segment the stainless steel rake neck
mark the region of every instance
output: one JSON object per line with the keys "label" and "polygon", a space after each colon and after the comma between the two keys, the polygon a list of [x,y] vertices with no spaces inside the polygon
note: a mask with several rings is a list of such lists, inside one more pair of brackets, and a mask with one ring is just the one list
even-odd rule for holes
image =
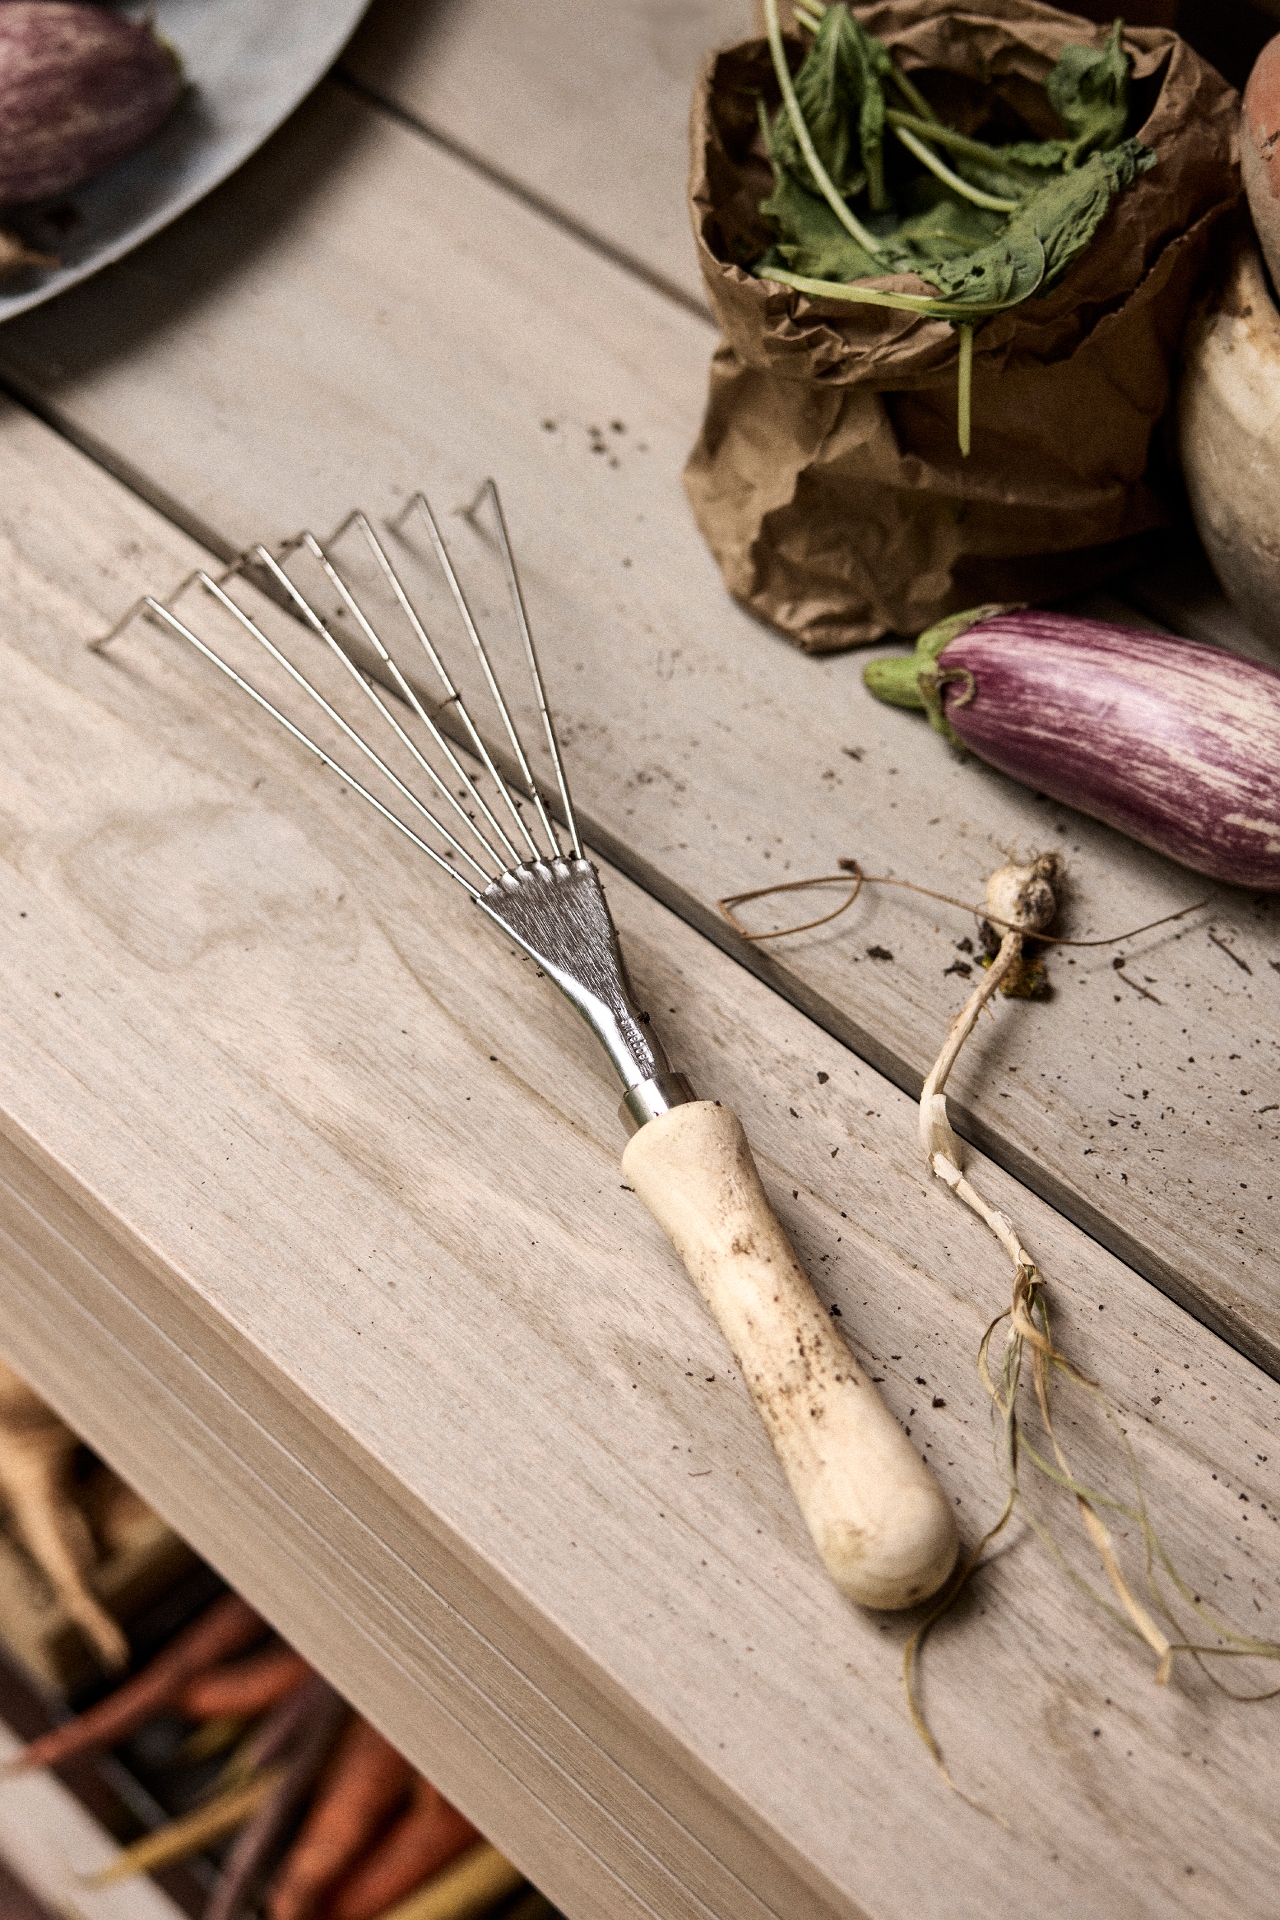
{"label": "stainless steel rake neck", "polygon": [[533,959],[576,1008],[600,1042],[625,1088],[620,1114],[629,1133],[695,1096],[684,1076],[673,1074],[648,1017],[636,1007],[615,930],[595,868],[583,857],[577,855],[521,864],[503,874],[476,900],[481,909]]}

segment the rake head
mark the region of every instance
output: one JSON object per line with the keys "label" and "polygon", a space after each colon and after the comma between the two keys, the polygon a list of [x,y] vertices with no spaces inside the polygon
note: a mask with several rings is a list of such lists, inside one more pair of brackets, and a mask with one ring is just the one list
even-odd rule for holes
{"label": "rake head", "polygon": [[[694,1097],[683,1077],[672,1073],[652,1027],[636,1005],[598,873],[583,851],[562,758],[497,489],[489,480],[465,515],[479,531],[484,507],[505,576],[536,718],[532,729],[546,777],[540,780],[431,507],[419,492],[388,530],[410,554],[425,536],[462,638],[470,674],[450,673],[417,595],[365,514],[354,510],[325,542],[304,531],[273,551],[258,544],[217,576],[198,569],[164,602],[147,595],[95,646],[103,648],[137,617],[145,617],[188,643],[452,880],[553,980],[599,1038],[625,1089],[621,1116],[630,1131]],[[459,682],[469,677],[481,699],[479,724]]]}

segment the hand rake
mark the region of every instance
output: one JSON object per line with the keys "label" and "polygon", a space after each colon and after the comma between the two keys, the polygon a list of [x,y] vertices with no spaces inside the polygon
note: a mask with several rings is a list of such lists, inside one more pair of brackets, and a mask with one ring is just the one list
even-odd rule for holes
{"label": "hand rake", "polygon": [[[833,1326],[768,1203],[742,1127],[730,1109],[699,1098],[669,1065],[653,1026],[637,1007],[598,874],[584,852],[498,494],[490,481],[475,504],[487,503],[537,715],[533,736],[552,776],[541,784],[434,515],[421,494],[404,509],[425,531],[466,644],[463,656],[489,713],[489,733],[481,729],[388,548],[363,513],[351,513],[327,542],[304,532],[275,551],[253,547],[216,579],[201,569],[164,603],[148,595],[98,645],[103,646],[140,613],[189,644],[330,769],[450,880],[557,985],[599,1040],[624,1088],[620,1114],[631,1136],[622,1157],[622,1173],[669,1237],[729,1342],[827,1569],[842,1592],[869,1607],[906,1607],[934,1593],[951,1571],[958,1546],[954,1515],[939,1487]],[[200,616],[177,609],[198,589]]]}

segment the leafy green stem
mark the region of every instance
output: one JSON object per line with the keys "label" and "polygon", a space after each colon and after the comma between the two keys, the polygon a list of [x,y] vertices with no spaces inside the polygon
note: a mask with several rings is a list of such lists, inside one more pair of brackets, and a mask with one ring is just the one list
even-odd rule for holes
{"label": "leafy green stem", "polygon": [[897,130],[913,133],[947,148],[961,157],[978,161],[990,167],[1003,169],[1005,162],[995,150],[979,141],[963,135],[935,119],[928,120],[889,107],[886,111],[886,121]]}
{"label": "leafy green stem", "polygon": [[883,260],[885,256],[883,248],[851,211],[831,180],[817,152],[799,105],[783,45],[776,0],[763,0],[772,59],[786,109],[797,142],[814,179],[832,210],[853,239],[874,259]]}
{"label": "leafy green stem", "polygon": [[915,134],[901,125],[895,125],[894,130],[901,143],[932,173],[955,192],[975,205],[992,211],[1009,213],[1016,212],[1022,204],[1020,200],[993,195],[973,186],[950,168]]}
{"label": "leafy green stem", "polygon": [[909,78],[893,65],[889,70],[889,76],[914,109],[916,114],[930,127],[940,126],[938,117],[925,97]]}
{"label": "leafy green stem", "polygon": [[[926,98],[905,75],[894,67],[889,70],[889,76],[923,122],[937,125],[937,117]],[[818,0],[796,0],[793,10],[795,22],[813,34],[817,33],[828,7]]]}
{"label": "leafy green stem", "polygon": [[1007,301],[988,303],[959,302],[935,296],[890,292],[861,285],[809,278],[775,266],[763,266],[756,269],[756,277],[787,285],[816,298],[828,298],[882,306],[922,315],[958,322],[985,318],[1020,304],[1025,295],[1019,294]]}
{"label": "leafy green stem", "polygon": [[962,456],[967,457],[971,449],[971,402],[973,343],[973,323],[965,322],[959,326],[958,406],[957,427],[959,448]]}
{"label": "leafy green stem", "polygon": [[[930,317],[949,319],[957,323],[959,338],[957,434],[961,455],[968,457],[971,449],[971,397],[973,341],[973,319],[1000,312],[1003,307],[1019,304],[1016,300],[988,306],[968,305],[962,308],[958,304],[922,296],[889,292],[864,286],[807,279],[780,268],[769,267],[758,269],[758,277],[788,285],[815,297],[832,297],[857,303],[877,305]],[[970,317],[958,320],[960,312]]]}

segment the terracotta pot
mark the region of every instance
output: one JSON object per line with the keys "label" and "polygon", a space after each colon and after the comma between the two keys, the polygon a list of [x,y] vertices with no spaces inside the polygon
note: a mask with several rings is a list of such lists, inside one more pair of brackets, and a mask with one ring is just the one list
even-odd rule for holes
{"label": "terracotta pot", "polygon": [[1280,34],[1264,47],[1252,70],[1243,96],[1241,126],[1241,159],[1242,173],[1253,221],[1273,280],[1280,280]]}
{"label": "terracotta pot", "polygon": [[1250,236],[1239,244],[1224,286],[1196,309],[1187,332],[1179,404],[1179,439],[1182,464],[1196,525],[1222,586],[1257,635],[1280,647],[1280,316],[1270,290],[1261,254]]}

